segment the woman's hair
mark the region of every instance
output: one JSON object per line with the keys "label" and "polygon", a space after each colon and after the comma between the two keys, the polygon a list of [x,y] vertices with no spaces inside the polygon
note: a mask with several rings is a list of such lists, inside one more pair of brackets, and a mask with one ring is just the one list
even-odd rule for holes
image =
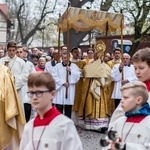
{"label": "woman's hair", "polygon": [[28,87],[38,87],[43,86],[47,87],[50,91],[52,91],[56,89],[56,86],[54,78],[49,73],[45,72],[34,72],[36,73],[31,73],[28,78]]}
{"label": "woman's hair", "polygon": [[150,67],[150,49],[148,48],[143,48],[145,49],[141,49],[136,52],[132,57],[132,62],[140,62],[138,61],[146,62],[149,67]]}
{"label": "woman's hair", "polygon": [[39,62],[41,60],[44,60],[46,63],[46,58],[42,56],[42,57],[39,58]]}
{"label": "woman's hair", "polygon": [[16,42],[13,40],[12,40],[8,42],[7,45],[7,49],[10,47],[15,47],[16,49],[17,45]]}
{"label": "woman's hair", "polygon": [[121,89],[121,91],[123,91],[127,89],[129,89],[135,97],[141,96],[143,99],[143,104],[147,101],[149,96],[148,95],[148,91],[146,86],[143,82],[139,81],[135,81],[133,82],[124,84]]}

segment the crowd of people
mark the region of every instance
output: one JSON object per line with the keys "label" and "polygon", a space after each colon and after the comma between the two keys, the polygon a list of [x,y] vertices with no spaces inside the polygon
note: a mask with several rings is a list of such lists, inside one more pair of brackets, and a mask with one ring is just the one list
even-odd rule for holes
{"label": "crowd of people", "polygon": [[[30,49],[21,45],[17,45],[15,41],[9,41],[7,45],[6,51],[0,49],[1,84],[0,88],[1,94],[1,103],[0,107],[2,119],[0,120],[3,130],[0,130],[2,137],[0,141],[0,149],[11,150],[30,150],[28,149],[39,150],[45,148],[56,150],[82,150],[82,144],[75,127],[79,125],[79,119],[84,120],[84,127],[88,130],[96,130],[102,132],[113,130],[118,131],[120,140],[119,143],[124,149],[131,150],[138,143],[138,150],[150,149],[150,142],[149,131],[149,120],[150,110],[148,96],[148,92],[150,89],[150,49],[146,48],[137,51],[132,58],[126,53],[122,54],[122,50],[116,46],[112,54],[108,53],[102,54],[92,48],[87,49],[84,53],[80,48],[76,47],[68,51],[66,46],[62,46],[60,50],[50,47],[48,52],[41,51],[36,48]],[[106,148],[117,149],[118,139],[112,141],[108,139]],[[144,130],[143,134],[138,129],[143,126]]]}

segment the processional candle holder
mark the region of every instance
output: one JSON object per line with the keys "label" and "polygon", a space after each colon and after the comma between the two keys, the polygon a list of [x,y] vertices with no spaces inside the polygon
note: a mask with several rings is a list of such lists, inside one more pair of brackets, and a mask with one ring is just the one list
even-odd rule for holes
{"label": "processional candle holder", "polygon": [[[120,138],[118,136],[117,131],[115,131],[111,129],[105,134],[107,135],[106,138],[102,138],[100,139],[100,143],[101,147],[105,147],[112,143],[113,141],[115,144],[115,149],[118,150],[123,150],[124,146],[124,143],[122,143]],[[111,150],[110,148],[109,150]]]}

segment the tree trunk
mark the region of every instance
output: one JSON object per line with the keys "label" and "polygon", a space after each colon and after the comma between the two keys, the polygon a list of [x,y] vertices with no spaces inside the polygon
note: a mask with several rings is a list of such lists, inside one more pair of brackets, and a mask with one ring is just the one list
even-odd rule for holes
{"label": "tree trunk", "polygon": [[137,50],[137,48],[140,42],[139,41],[137,42],[133,42],[132,46],[129,52],[130,56],[132,57]]}
{"label": "tree trunk", "polygon": [[[82,42],[83,38],[90,32],[78,32],[73,29],[70,29],[69,37],[70,35],[69,42],[69,49],[71,52],[71,49],[75,47],[79,47],[79,44]],[[64,44],[67,45],[67,32],[66,32],[62,35],[65,35],[63,36],[64,38]]]}

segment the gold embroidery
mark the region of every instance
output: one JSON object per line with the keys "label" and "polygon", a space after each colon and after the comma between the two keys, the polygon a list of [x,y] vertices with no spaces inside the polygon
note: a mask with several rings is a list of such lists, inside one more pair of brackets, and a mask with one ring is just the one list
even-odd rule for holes
{"label": "gold embroidery", "polygon": [[99,19],[98,14],[95,10],[91,15],[91,17],[90,18],[95,21]]}

